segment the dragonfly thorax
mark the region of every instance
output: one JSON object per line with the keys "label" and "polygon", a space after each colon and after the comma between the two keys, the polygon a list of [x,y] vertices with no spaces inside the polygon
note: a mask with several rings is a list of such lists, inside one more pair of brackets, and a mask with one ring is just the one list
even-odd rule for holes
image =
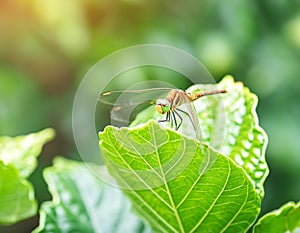
{"label": "dragonfly thorax", "polygon": [[165,99],[158,99],[155,104],[155,108],[158,113],[163,114],[164,114],[170,111],[171,107],[171,105],[169,101]]}

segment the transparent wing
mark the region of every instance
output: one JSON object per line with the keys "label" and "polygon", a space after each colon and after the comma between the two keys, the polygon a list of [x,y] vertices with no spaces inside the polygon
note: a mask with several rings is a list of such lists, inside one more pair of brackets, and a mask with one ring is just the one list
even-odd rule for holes
{"label": "transparent wing", "polygon": [[[137,114],[141,112],[148,107],[153,104],[155,103],[147,101],[138,105],[117,106],[114,106],[111,111],[111,115],[112,125],[119,127],[124,126],[129,126],[132,121],[136,118]],[[155,111],[154,107],[153,106],[153,111]]]}
{"label": "transparent wing", "polygon": [[99,96],[98,100],[103,103],[111,105],[120,106],[134,105],[138,105],[148,101],[150,102],[158,99],[159,98],[166,98],[167,95],[170,90],[173,90],[170,88],[153,88],[149,89],[137,90],[113,91],[104,92]]}
{"label": "transparent wing", "polygon": [[202,141],[201,130],[198,117],[194,106],[192,102],[190,101],[185,101],[185,103],[179,106],[175,109],[180,115],[182,118],[182,125],[179,130],[184,134],[185,134],[194,138],[200,141]]}
{"label": "transparent wing", "polygon": [[[120,127],[123,126],[128,126],[135,118],[137,114],[145,109],[151,105],[155,104],[156,100],[160,98],[166,98],[171,88],[150,88],[152,89],[135,90],[115,91],[111,91],[102,93],[99,97],[99,101],[106,104],[113,105],[113,107],[111,111],[111,115],[112,125]],[[152,111],[155,111],[154,107]]]}

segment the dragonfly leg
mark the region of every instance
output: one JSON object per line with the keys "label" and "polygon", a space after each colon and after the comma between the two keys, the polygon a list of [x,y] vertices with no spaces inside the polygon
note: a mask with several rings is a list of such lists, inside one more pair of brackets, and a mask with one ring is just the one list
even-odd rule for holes
{"label": "dragonfly leg", "polygon": [[[190,115],[186,112],[178,108],[176,108],[176,110],[181,112],[182,113],[183,113],[188,116],[191,122],[196,133],[196,136],[198,140],[201,140],[202,139],[201,132],[199,132],[199,136],[197,135],[197,131],[196,126]],[[203,154],[204,152],[203,145],[201,142],[200,147]],[[181,121],[182,124],[182,118],[180,115]],[[178,111],[177,114],[179,117]]]}
{"label": "dragonfly leg", "polygon": [[173,115],[175,119],[175,114],[179,117],[180,121],[181,122],[177,125],[176,123],[176,130],[178,130],[182,124],[183,119],[182,118],[179,113],[175,110],[173,110],[174,114],[173,112],[174,115]]}
{"label": "dragonfly leg", "polygon": [[170,122],[170,114],[168,111],[166,114],[166,118],[162,120],[157,121],[159,122]]}
{"label": "dragonfly leg", "polygon": [[[178,108],[176,110],[181,112],[187,115],[189,118],[192,124],[195,131],[197,130],[191,117],[188,113]],[[181,121],[182,124],[182,118],[180,115]],[[178,111],[177,114],[179,117]]]}
{"label": "dragonfly leg", "polygon": [[[175,111],[174,110],[170,113],[172,114],[172,118],[174,121],[176,131],[177,129],[178,131],[178,129],[180,125],[178,126],[176,118]],[[178,115],[178,114],[177,113],[177,115]],[[173,127],[172,126],[172,128],[173,128]]]}

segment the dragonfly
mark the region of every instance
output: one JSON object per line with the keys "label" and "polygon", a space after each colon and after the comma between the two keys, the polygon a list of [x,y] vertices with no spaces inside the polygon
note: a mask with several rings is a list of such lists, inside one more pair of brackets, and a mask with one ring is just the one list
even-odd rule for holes
{"label": "dragonfly", "polygon": [[[116,91],[109,91],[101,93],[99,97],[100,102],[114,106],[111,112],[111,118],[115,120],[122,121],[129,123],[132,121],[132,115],[136,115],[136,113],[152,105],[154,105],[156,112],[166,116],[162,119],[158,120],[158,122],[167,122],[171,124],[171,127],[177,130],[181,127],[184,119],[184,114],[192,124],[198,140],[200,140],[200,126],[196,111],[192,103],[194,101],[202,97],[210,95],[225,93],[228,91],[224,90],[214,90],[196,93],[189,93],[179,89],[167,88],[149,88],[151,89]],[[186,106],[183,110],[181,106]]]}

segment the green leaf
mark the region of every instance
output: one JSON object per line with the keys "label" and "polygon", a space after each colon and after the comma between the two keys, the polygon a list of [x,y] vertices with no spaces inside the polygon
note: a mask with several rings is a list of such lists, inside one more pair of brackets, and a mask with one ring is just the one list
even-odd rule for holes
{"label": "green leaf", "polygon": [[194,101],[194,105],[198,114],[203,135],[205,142],[222,153],[230,157],[239,165],[243,167],[252,180],[258,192],[262,198],[264,194],[263,184],[269,172],[265,157],[265,152],[268,141],[267,135],[259,125],[256,109],[258,99],[256,95],[252,93],[240,82],[234,82],[233,77],[228,75],[217,85],[196,85],[189,88],[187,92],[201,92],[217,88],[227,90],[227,94],[207,96]]}
{"label": "green leaf", "polygon": [[[63,233],[72,232],[82,232],[86,233],[103,232],[149,232],[149,228],[146,227],[143,222],[130,212],[130,203],[122,194],[119,189],[108,185],[101,181],[98,177],[94,176],[85,164],[60,158],[55,158],[53,166],[44,170],[44,177],[49,187],[49,190],[53,196],[53,200],[42,204],[40,211],[40,225],[33,233],[50,232],[59,232]],[[96,168],[103,174],[103,167]]]}
{"label": "green leaf", "polygon": [[[218,89],[223,89],[227,90],[227,94],[221,94],[206,96],[192,102],[198,115],[202,136],[201,141],[203,141],[213,148],[233,159],[239,165],[243,167],[251,179],[258,193],[263,197],[264,193],[263,184],[269,172],[265,157],[265,152],[268,141],[267,135],[259,125],[256,109],[258,99],[256,95],[250,92],[248,88],[244,87],[241,82],[234,82],[233,77],[228,75],[218,84],[197,84],[187,89],[186,92],[203,92]],[[132,122],[131,126],[136,126],[146,122],[151,119],[159,120],[161,117],[152,106],[137,115],[137,118]],[[178,130],[185,135],[190,135],[191,127],[187,127]]]}
{"label": "green leaf", "polygon": [[300,202],[296,203],[292,202],[288,202],[288,203],[284,205],[278,210],[273,211],[263,216],[258,222],[255,226],[253,230],[254,233],[277,233],[300,232]]}
{"label": "green leaf", "polygon": [[28,177],[36,167],[37,163],[37,157],[41,152],[43,145],[54,138],[55,133],[53,129],[48,128],[39,132],[23,136],[13,137],[15,138],[4,136],[0,137],[0,161],[2,161],[6,164],[12,164],[19,170],[20,174],[24,177]]}
{"label": "green leaf", "polygon": [[25,178],[33,171],[36,166],[36,158],[41,151],[43,144],[53,138],[55,132],[51,129],[47,129],[40,132],[31,134],[24,136],[20,136],[13,138],[4,136],[0,137],[0,224],[11,224],[32,216],[36,214],[37,208],[37,204],[34,195],[34,190],[31,184]]}
{"label": "green leaf", "polygon": [[18,221],[32,216],[36,214],[37,204],[34,197],[34,191],[32,185],[25,179],[21,177],[17,169],[12,165],[6,165],[0,160],[0,224],[9,224],[14,223]]}
{"label": "green leaf", "polygon": [[106,164],[110,172],[132,201],[134,209],[141,217],[147,221],[155,232],[245,232],[255,220],[260,210],[260,198],[247,174],[229,158],[206,146],[201,146],[199,142],[184,136],[171,129],[163,129],[153,120],[144,125],[130,129],[126,128],[117,129],[111,126],[106,127],[104,132],[99,133],[100,141],[100,148]]}

